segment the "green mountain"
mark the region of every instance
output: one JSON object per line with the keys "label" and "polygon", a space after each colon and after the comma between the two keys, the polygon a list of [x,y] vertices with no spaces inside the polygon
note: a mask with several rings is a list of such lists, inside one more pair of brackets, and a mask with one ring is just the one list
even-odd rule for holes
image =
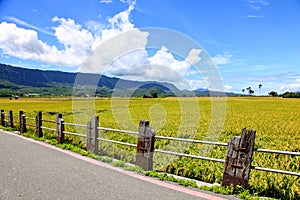
{"label": "green mountain", "polygon": [[84,96],[128,96],[137,96],[150,95],[156,92],[160,96],[173,96],[175,91],[179,91],[174,85],[169,83],[153,82],[150,81],[146,82],[133,81],[116,78],[98,74],[78,73],[72,73],[57,71],[46,71],[34,69],[27,69],[8,65],[0,63],[0,96],[19,95],[19,96],[26,95],[39,95],[43,96],[48,95],[53,95],[57,96],[60,95],[69,96],[73,95]]}

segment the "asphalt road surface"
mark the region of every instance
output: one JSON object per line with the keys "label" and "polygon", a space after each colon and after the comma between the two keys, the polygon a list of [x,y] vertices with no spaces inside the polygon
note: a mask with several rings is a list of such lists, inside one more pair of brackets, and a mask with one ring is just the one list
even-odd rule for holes
{"label": "asphalt road surface", "polygon": [[50,147],[39,142],[24,138],[12,133],[5,132],[0,130],[0,200],[28,199],[97,199],[101,200],[106,199],[137,199],[146,200],[181,199],[185,200],[200,199],[222,199],[220,198],[211,196],[199,191],[192,190],[167,183],[157,183],[160,181],[146,177],[144,179],[142,175],[129,175],[135,173],[129,172],[121,172],[124,170],[114,170],[104,166],[99,161],[90,162],[70,154],[63,150],[59,150],[55,147]]}

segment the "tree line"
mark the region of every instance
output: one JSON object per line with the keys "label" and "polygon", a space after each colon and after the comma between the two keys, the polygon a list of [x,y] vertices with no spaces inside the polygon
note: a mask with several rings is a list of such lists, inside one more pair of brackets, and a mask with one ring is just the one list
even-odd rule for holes
{"label": "tree line", "polygon": [[[276,91],[270,91],[268,94],[268,95],[273,97],[277,97],[280,96],[278,97],[289,98],[300,98],[300,92],[286,92],[282,94],[279,95]],[[255,92],[256,91],[252,90],[252,87],[247,87],[246,89],[242,89],[243,95],[247,89],[249,95],[253,95]],[[258,86],[260,94],[261,97],[261,89],[263,85],[260,83]]]}
{"label": "tree line", "polygon": [[275,97],[280,96],[278,97],[289,98],[300,98],[300,92],[286,92],[282,94],[278,95],[278,93],[274,91],[272,91],[268,93],[270,96]]}

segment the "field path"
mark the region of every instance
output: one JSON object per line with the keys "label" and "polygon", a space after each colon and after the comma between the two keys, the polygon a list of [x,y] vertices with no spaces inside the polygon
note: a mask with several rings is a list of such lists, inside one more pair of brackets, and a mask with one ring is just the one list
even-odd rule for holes
{"label": "field path", "polygon": [[221,200],[220,196],[215,196],[210,193],[202,192],[178,186],[174,184],[163,182],[121,169],[113,167],[107,164],[67,151],[58,148],[44,143],[20,136],[16,134],[0,130],[0,200],[17,199],[114,199],[140,199],[145,200],[162,199],[185,199],[183,200],[202,199]]}

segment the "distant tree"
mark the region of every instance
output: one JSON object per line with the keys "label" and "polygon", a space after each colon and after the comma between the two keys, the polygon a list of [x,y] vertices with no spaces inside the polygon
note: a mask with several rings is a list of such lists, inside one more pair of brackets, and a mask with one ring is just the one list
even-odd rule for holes
{"label": "distant tree", "polygon": [[267,94],[273,97],[273,98],[278,96],[278,93],[274,91],[272,91]]}
{"label": "distant tree", "polygon": [[152,92],[151,94],[153,98],[158,98],[158,93],[156,92]]}
{"label": "distant tree", "polygon": [[300,98],[300,92],[286,92],[280,96],[284,97],[282,98]]}
{"label": "distant tree", "polygon": [[259,84],[258,86],[260,91],[260,95],[261,97],[261,92],[262,84]]}
{"label": "distant tree", "polygon": [[251,87],[246,88],[248,91],[249,95],[253,95],[254,93],[254,92]]}
{"label": "distant tree", "polygon": [[251,89],[249,91],[250,96],[251,94],[252,96],[255,92]]}

